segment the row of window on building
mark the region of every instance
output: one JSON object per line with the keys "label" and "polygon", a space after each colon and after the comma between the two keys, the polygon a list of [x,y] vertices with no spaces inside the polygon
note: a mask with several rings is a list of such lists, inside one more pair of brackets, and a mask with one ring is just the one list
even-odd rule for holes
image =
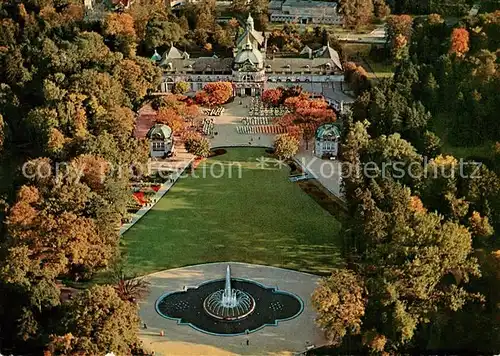
{"label": "row of window on building", "polygon": [[281,13],[273,13],[270,17],[271,22],[277,22],[298,23],[305,24],[309,23],[318,24],[325,24],[342,25],[342,17],[338,16],[330,16],[308,17],[294,15],[290,15]]}

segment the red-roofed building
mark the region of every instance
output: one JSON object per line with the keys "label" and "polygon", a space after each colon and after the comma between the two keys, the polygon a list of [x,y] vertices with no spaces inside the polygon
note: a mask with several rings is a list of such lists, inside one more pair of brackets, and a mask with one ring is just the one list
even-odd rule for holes
{"label": "red-roofed building", "polygon": [[138,115],[136,119],[135,126],[133,134],[135,138],[146,138],[146,135],[151,128],[156,122],[157,113],[150,104],[146,104],[138,111]]}
{"label": "red-roofed building", "polygon": [[150,146],[150,157],[168,157],[174,154],[175,150],[173,134],[171,128],[166,125],[157,123],[157,112],[152,107],[149,102],[138,111],[138,115],[135,122],[135,126],[133,136],[138,139],[148,139]]}

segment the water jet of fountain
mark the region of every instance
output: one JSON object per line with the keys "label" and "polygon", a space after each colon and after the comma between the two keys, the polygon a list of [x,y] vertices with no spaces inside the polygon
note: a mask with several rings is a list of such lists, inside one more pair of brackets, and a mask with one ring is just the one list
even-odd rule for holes
{"label": "water jet of fountain", "polygon": [[206,313],[217,319],[230,320],[237,320],[245,317],[252,313],[255,307],[255,302],[252,296],[245,292],[238,289],[232,289],[231,284],[231,275],[230,266],[228,265],[226,269],[226,275],[224,288],[213,293],[204,300],[203,306]]}
{"label": "water jet of fountain", "polygon": [[226,274],[225,287],[224,292],[222,296],[222,304],[227,307],[232,307],[236,306],[237,302],[236,294],[231,288],[231,282],[230,278],[231,278],[230,266],[228,265],[226,270]]}

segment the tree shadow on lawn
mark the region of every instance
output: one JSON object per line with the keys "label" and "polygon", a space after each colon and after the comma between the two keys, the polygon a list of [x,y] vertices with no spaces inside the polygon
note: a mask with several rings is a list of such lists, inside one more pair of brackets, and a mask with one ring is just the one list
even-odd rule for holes
{"label": "tree shadow on lawn", "polygon": [[[128,255],[127,265],[135,272],[143,274],[164,269],[209,262],[234,261],[269,265],[322,274],[341,264],[340,252],[339,223],[296,185],[288,182],[288,168],[273,171],[255,170],[255,163],[244,169],[242,179],[216,179],[212,177],[204,179],[186,178],[179,181],[166,196],[123,236],[124,249]],[[230,155],[235,159],[243,159],[240,151]]]}
{"label": "tree shadow on lawn", "polygon": [[[293,224],[284,229],[274,223],[273,218],[266,222],[249,220],[245,223],[237,219],[228,212],[226,220],[223,213],[212,207],[196,208],[185,206],[169,211],[150,211],[141,223],[134,226],[134,230],[125,236],[125,246],[128,253],[128,263],[132,270],[141,274],[159,270],[207,262],[235,261],[277,266],[319,274],[329,273],[332,267],[342,264],[336,236],[338,232],[335,226],[319,231],[305,228],[303,221],[288,221]],[[216,220],[209,217],[215,212],[221,216]]]}

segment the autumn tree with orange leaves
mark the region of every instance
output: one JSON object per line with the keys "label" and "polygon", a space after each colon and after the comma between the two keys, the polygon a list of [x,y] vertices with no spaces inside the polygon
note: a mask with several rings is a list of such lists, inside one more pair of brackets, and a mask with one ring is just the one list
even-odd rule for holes
{"label": "autumn tree with orange leaves", "polygon": [[283,90],[280,88],[271,88],[273,89],[268,89],[263,91],[262,98],[262,102],[267,105],[272,106],[278,106],[280,103],[282,99],[283,95]]}
{"label": "autumn tree with orange leaves", "polygon": [[202,90],[200,91],[198,91],[195,95],[195,99],[196,103],[202,106],[209,106],[209,95],[206,91]]}
{"label": "autumn tree with orange leaves", "polygon": [[[112,242],[107,240],[108,236],[100,232],[95,220],[80,213],[59,209],[63,202],[49,204],[50,200],[44,202],[44,199],[62,194],[68,196],[71,192],[62,192],[63,189],[69,190],[68,186],[58,189],[54,194],[44,193],[35,187],[26,185],[21,188],[18,194],[16,203],[12,207],[7,222],[10,239],[8,249],[8,258],[12,258],[20,262],[8,271],[4,271],[2,278],[13,283],[25,279],[29,276],[36,276],[40,279],[52,279],[62,275],[81,276],[81,272],[94,270],[99,267],[106,266],[115,252],[116,240]],[[72,188],[82,193],[88,191],[82,184]]]}
{"label": "autumn tree with orange leaves", "polygon": [[161,108],[158,113],[156,121],[160,123],[164,124],[170,127],[175,134],[179,134],[184,130],[186,125],[185,121],[178,113],[175,109],[168,107],[164,108]]}
{"label": "autumn tree with orange leaves", "polygon": [[195,97],[196,102],[201,105],[213,106],[216,105],[221,105],[227,102],[233,95],[233,88],[231,82],[213,82],[205,85],[202,91],[198,92]]}
{"label": "autumn tree with orange leaves", "polygon": [[287,98],[284,103],[285,106],[289,108],[291,112],[278,119],[277,124],[287,128],[288,133],[297,137],[302,137],[306,144],[306,151],[308,148],[309,142],[314,136],[316,130],[322,123],[332,122],[336,120],[336,114],[329,106],[327,102],[323,99],[311,99],[308,94],[302,93],[301,95],[294,97]]}
{"label": "autumn tree with orange leaves", "polygon": [[450,46],[449,53],[455,54],[459,57],[463,57],[469,50],[469,33],[466,29],[462,28],[455,28],[452,32],[450,42]]}
{"label": "autumn tree with orange leaves", "polygon": [[137,353],[132,350],[133,346],[139,344],[136,330],[140,320],[137,314],[137,305],[121,298],[119,292],[110,286],[95,285],[88,289],[83,290],[67,303],[67,310],[61,322],[65,332],[58,335],[51,335],[45,355],[102,355],[110,353],[120,355],[143,355],[142,351]]}
{"label": "autumn tree with orange leaves", "polygon": [[317,313],[316,323],[325,331],[325,336],[332,345],[340,345],[344,336],[349,334],[354,335],[361,334],[362,319],[364,315],[367,302],[366,288],[362,277],[351,271],[346,269],[334,269],[331,276],[322,279],[312,296],[312,304]]}
{"label": "autumn tree with orange leaves", "polygon": [[154,103],[158,111],[156,122],[168,125],[176,135],[183,135],[187,127],[187,122],[190,122],[192,127],[200,116],[199,106],[186,99],[186,97],[181,95],[170,94],[160,98],[159,102]]}
{"label": "autumn tree with orange leaves", "polygon": [[[148,93],[157,89],[161,81],[162,71],[148,59],[135,55],[138,38],[133,16],[128,12],[107,12],[99,15],[99,23],[86,17],[83,2],[65,1],[20,2],[6,0],[1,2],[0,23],[0,143],[5,153],[19,158],[9,166],[13,178],[2,181],[2,208],[2,232],[0,268],[0,309],[1,351],[13,354],[43,354],[42,348],[53,332],[64,336],[72,331],[62,321],[62,316],[69,311],[67,306],[60,307],[63,299],[61,280],[87,280],[100,269],[109,267],[119,256],[119,228],[123,218],[127,216],[131,196],[129,182],[131,166],[142,166],[147,160],[148,151],[147,142],[132,136],[136,110],[141,107]],[[64,354],[102,354],[113,351],[117,354],[141,354],[128,351],[128,347],[135,339],[126,339],[117,312],[102,319],[116,332],[111,337],[101,338],[102,348],[96,351],[85,345]],[[137,321],[135,308],[130,308],[132,318],[129,331],[135,334]],[[83,330],[88,334],[103,335],[100,319],[95,328]],[[21,167],[31,167],[30,174],[21,174]],[[119,351],[112,345],[126,345]],[[82,316],[78,309],[74,314]]]}
{"label": "autumn tree with orange leaves", "polygon": [[124,13],[111,13],[105,18],[104,27],[104,34],[112,39],[118,50],[128,57],[134,57],[137,45],[136,42],[137,38],[134,26],[134,20],[131,15]]}
{"label": "autumn tree with orange leaves", "polygon": [[392,56],[394,61],[400,61],[405,58],[407,54],[412,32],[413,19],[408,15],[391,15],[387,20],[386,28],[387,32],[387,40],[390,45],[391,49]]}

